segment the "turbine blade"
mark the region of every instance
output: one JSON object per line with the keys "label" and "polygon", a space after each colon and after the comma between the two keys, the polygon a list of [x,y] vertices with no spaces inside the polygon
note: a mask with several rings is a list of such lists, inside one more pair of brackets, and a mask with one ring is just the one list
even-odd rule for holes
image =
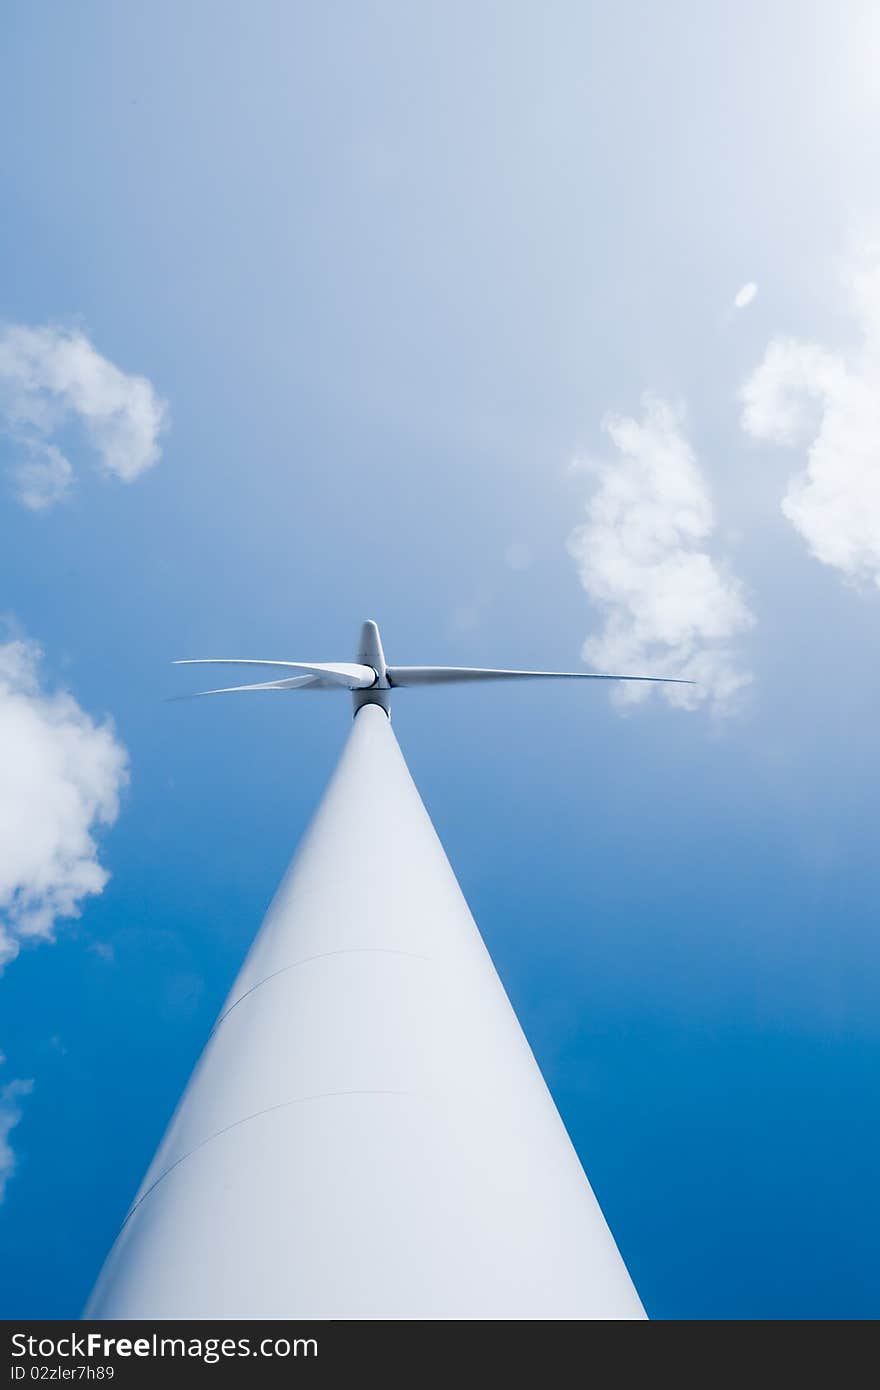
{"label": "turbine blade", "polygon": [[484,668],[432,667],[418,667],[388,666],[387,675],[392,688],[487,681],[497,681],[527,679],[573,679],[647,681],[662,683],[695,684],[692,680],[635,675],[602,674],[598,673],[515,670]]}
{"label": "turbine blade", "polygon": [[177,661],[172,664],[238,664],[269,667],[301,672],[351,690],[368,688],[375,684],[377,677],[373,668],[357,663],[317,663],[313,664],[284,661],[235,659],[190,659]]}
{"label": "turbine blade", "polygon": [[319,684],[315,677],[309,676],[303,676],[290,679],[193,692],[169,698],[169,702],[185,700],[210,695],[248,691],[273,690],[282,691],[295,689]]}

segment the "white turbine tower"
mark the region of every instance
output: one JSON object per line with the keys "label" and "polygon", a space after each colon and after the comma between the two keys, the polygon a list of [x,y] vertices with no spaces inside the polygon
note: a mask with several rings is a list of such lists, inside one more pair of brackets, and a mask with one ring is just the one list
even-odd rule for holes
{"label": "white turbine tower", "polygon": [[355,664],[241,661],[278,670],[277,679],[229,690],[350,689],[357,717],[339,765],[236,980],[97,1282],[84,1316],[115,1319],[525,1319],[642,1318],[644,1310],[399,750],[388,716],[393,689],[455,682],[520,679],[653,679],[574,673],[386,666],[377,625],[366,622]]}

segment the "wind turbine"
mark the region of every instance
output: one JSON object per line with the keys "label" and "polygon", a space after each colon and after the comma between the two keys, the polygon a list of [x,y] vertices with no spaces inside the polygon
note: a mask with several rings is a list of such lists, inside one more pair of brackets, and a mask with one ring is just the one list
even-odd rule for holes
{"label": "wind turbine", "polygon": [[644,1318],[645,1312],[391,732],[390,699],[395,688],[516,679],[650,680],[655,678],[575,673],[386,665],[378,626],[365,622],[355,663],[218,660],[179,664],[245,665],[285,672],[268,681],[197,693],[349,689],[354,701],[355,723],[330,785],[266,915],[99,1277],[84,1316],[105,1319],[531,1319]]}

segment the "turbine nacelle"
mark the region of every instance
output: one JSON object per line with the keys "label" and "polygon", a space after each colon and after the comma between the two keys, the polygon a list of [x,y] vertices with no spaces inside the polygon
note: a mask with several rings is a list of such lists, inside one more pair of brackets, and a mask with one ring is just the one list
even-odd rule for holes
{"label": "turbine nacelle", "polygon": [[371,685],[353,691],[354,715],[366,704],[378,704],[390,718],[390,694],[391,684],[378,625],[373,620],[366,620],[362,626],[358,654],[358,662],[363,664],[373,672],[375,679]]}

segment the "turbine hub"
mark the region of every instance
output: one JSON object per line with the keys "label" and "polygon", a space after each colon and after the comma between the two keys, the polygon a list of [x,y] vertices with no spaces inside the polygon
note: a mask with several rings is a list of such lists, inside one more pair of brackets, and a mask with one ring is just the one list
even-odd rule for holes
{"label": "turbine hub", "polygon": [[354,715],[366,704],[379,705],[390,719],[390,697],[391,693],[384,653],[378,626],[373,620],[366,620],[362,626],[356,661],[373,669],[376,675],[375,683],[368,688],[357,689],[352,692]]}

